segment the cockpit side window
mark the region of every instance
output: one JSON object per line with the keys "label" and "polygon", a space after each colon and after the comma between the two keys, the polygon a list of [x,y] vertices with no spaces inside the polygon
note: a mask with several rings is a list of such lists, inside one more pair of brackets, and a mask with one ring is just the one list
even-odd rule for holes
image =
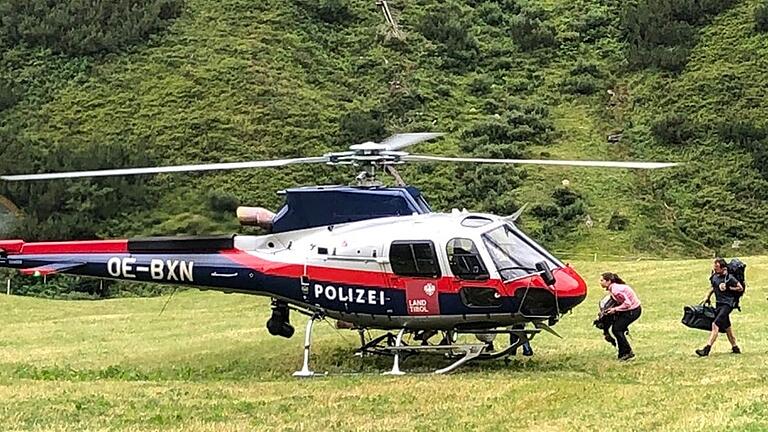
{"label": "cockpit side window", "polygon": [[447,243],[446,250],[451,270],[454,275],[462,279],[469,280],[484,280],[489,278],[488,272],[484,264],[477,248],[472,240],[464,238],[454,238]]}
{"label": "cockpit side window", "polygon": [[438,278],[441,274],[434,246],[431,241],[396,241],[391,244],[389,255],[390,264],[394,273],[401,276],[407,276],[433,278]]}

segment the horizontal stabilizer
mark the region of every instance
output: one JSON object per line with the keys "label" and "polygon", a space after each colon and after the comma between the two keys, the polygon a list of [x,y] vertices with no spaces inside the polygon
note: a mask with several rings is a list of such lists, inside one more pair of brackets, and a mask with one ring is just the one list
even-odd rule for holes
{"label": "horizontal stabilizer", "polygon": [[85,263],[79,262],[60,262],[32,268],[21,269],[20,273],[24,275],[29,275],[38,276],[49,275],[66,272],[85,265]]}

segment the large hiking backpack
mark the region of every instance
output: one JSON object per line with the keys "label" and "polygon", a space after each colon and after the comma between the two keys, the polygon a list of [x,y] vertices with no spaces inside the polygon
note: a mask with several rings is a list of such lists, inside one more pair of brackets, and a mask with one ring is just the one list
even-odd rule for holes
{"label": "large hiking backpack", "polygon": [[739,281],[744,289],[744,291],[739,292],[735,293],[736,301],[735,307],[739,308],[740,300],[744,293],[746,289],[745,274],[745,270],[747,265],[738,258],[734,258],[727,264],[728,272],[729,274]]}

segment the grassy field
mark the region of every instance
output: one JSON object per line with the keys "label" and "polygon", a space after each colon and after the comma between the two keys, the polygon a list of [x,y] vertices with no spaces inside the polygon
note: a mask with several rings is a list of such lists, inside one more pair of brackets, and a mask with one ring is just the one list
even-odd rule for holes
{"label": "grassy field", "polygon": [[[76,431],[97,430],[136,431],[335,430],[600,430],[768,430],[768,385],[765,366],[768,353],[765,325],[767,277],[757,270],[768,265],[768,257],[747,258],[749,287],[742,312],[732,317],[744,355],[730,355],[726,339],[719,341],[711,357],[699,360],[692,351],[704,344],[706,333],[685,328],[679,323],[683,305],[697,302],[705,295],[709,261],[578,262],[574,264],[592,288],[587,300],[556,327],[564,339],[545,334],[534,340],[535,357],[517,359],[506,367],[502,361],[472,364],[449,376],[432,376],[426,371],[446,364],[442,359],[410,359],[402,366],[412,374],[397,378],[379,375],[390,366],[384,359],[360,359],[351,355],[356,343],[356,333],[336,331],[324,323],[317,327],[313,364],[317,371],[328,371],[330,376],[301,381],[289,375],[300,366],[304,319],[293,317],[298,332],[291,340],[270,337],[264,327],[269,303],[263,298],[192,291],[177,294],[161,316],[164,298],[71,302],[1,296],[0,381],[0,422],[3,430]],[[615,353],[591,324],[603,293],[596,281],[599,273],[606,270],[616,271],[635,287],[644,303],[644,314],[632,329],[631,341],[639,357],[627,364],[615,361]]]}

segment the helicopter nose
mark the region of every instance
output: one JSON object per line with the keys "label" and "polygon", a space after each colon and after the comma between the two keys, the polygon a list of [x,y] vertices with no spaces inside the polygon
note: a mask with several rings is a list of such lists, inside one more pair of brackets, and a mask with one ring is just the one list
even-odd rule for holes
{"label": "helicopter nose", "polygon": [[556,280],[553,288],[556,294],[558,305],[560,312],[567,312],[585,300],[587,293],[587,286],[585,280],[572,268],[568,266],[556,269],[552,272]]}
{"label": "helicopter nose", "polygon": [[[551,269],[551,275],[542,277],[538,275],[528,279],[519,279],[515,281],[514,294],[519,303],[519,311],[527,315],[540,316],[548,316],[555,320],[560,315],[572,309],[586,299],[587,287],[583,279],[570,267]],[[550,279],[551,285],[547,285],[546,279]]]}

